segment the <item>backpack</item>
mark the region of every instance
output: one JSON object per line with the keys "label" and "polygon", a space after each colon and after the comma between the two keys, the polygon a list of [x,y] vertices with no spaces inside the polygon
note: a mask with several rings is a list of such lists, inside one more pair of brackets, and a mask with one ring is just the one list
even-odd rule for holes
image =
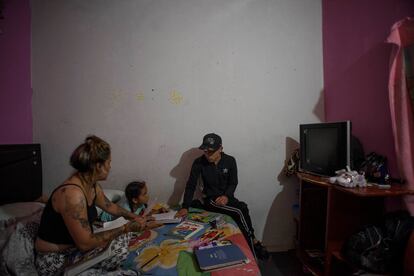
{"label": "backpack", "polygon": [[380,224],[366,226],[350,236],[345,242],[342,248],[342,254],[348,261],[357,266],[368,271],[378,273],[400,273],[402,269],[403,263],[402,262],[407,242],[414,227],[414,218],[410,216],[407,211],[399,211],[386,215]]}

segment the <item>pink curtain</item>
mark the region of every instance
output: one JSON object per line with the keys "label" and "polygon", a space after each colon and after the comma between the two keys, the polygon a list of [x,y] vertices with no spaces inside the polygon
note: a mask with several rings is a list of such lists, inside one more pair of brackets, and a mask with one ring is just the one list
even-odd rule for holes
{"label": "pink curtain", "polygon": [[[414,72],[413,68],[414,64],[414,18],[407,18],[394,24],[389,35],[387,42],[394,44],[391,59],[391,67],[389,79],[389,97],[391,113],[392,126],[398,165],[400,171],[400,175],[405,179],[411,189],[414,189],[414,116],[413,112],[414,98]],[[414,213],[414,196],[404,198],[408,208],[413,215]]]}

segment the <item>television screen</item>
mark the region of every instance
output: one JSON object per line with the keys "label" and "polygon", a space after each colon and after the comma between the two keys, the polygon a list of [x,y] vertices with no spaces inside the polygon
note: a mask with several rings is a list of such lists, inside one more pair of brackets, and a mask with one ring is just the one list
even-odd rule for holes
{"label": "television screen", "polygon": [[351,127],[351,121],[346,121],[344,122],[327,123],[305,124],[300,125],[300,168],[302,171],[329,176],[335,175],[335,171],[346,168],[346,166],[351,166],[350,161],[350,149]]}

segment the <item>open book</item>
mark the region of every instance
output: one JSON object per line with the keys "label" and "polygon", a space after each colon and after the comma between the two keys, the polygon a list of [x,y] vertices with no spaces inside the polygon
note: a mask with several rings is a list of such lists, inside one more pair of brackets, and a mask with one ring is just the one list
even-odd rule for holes
{"label": "open book", "polygon": [[180,223],[182,220],[182,218],[176,218],[175,216],[177,212],[178,211],[171,210],[170,211],[166,213],[154,214],[152,215],[157,222],[162,223]]}
{"label": "open book", "polygon": [[94,233],[98,233],[100,232],[109,230],[114,229],[120,227],[129,222],[129,221],[124,218],[124,217],[120,217],[115,220],[103,223],[103,227],[94,229]]}
{"label": "open book", "polygon": [[77,275],[98,263],[106,259],[111,257],[113,254],[111,247],[112,242],[104,248],[95,249],[89,252],[85,253],[78,252],[73,256],[69,256],[69,261],[70,265],[66,267],[64,272],[64,276],[68,276]]}

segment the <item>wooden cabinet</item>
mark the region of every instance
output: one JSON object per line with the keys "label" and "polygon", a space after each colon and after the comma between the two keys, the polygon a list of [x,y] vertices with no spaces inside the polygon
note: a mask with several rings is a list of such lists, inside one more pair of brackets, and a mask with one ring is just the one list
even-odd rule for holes
{"label": "wooden cabinet", "polygon": [[[362,226],[369,223],[374,223],[380,219],[383,215],[385,210],[384,203],[384,198],[410,194],[414,194],[414,190],[408,190],[404,186],[394,185],[388,189],[382,189],[375,186],[363,188],[346,188],[329,183],[328,179],[326,178],[305,173],[298,173],[300,184],[300,210],[298,244],[298,256],[305,267],[315,275],[334,275],[332,268],[332,260],[336,263],[343,261],[339,252],[343,243],[348,237]],[[319,252],[323,255],[319,258],[317,252]]]}

